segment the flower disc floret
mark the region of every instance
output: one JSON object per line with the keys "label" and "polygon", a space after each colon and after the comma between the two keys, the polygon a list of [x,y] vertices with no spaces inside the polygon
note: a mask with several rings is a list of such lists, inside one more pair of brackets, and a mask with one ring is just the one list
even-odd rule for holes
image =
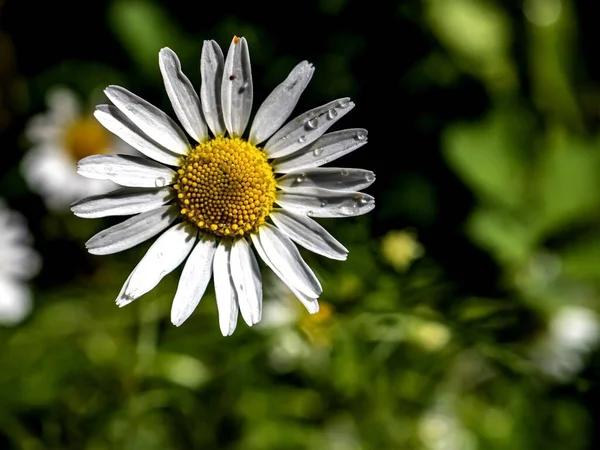
{"label": "flower disc floret", "polygon": [[263,151],[243,139],[218,136],[211,140],[201,143],[188,154],[178,171],[177,182],[174,187],[177,191],[181,214],[201,229],[220,237],[239,235],[256,231],[272,210],[275,197],[275,181],[273,171]]}

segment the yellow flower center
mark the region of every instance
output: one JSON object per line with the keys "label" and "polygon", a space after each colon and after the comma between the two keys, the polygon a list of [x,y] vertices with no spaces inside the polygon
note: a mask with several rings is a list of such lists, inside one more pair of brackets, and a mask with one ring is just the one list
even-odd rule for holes
{"label": "yellow flower center", "polygon": [[234,236],[256,231],[272,210],[275,197],[275,181],[273,171],[263,152],[253,145],[238,138],[227,138],[219,136],[211,140],[200,144],[189,153],[178,171],[178,179],[174,187],[178,193],[181,214],[201,229],[218,236]]}
{"label": "yellow flower center", "polygon": [[72,158],[76,161],[93,154],[106,153],[111,139],[110,133],[97,121],[92,117],[83,117],[71,123],[67,128],[64,136],[66,149]]}

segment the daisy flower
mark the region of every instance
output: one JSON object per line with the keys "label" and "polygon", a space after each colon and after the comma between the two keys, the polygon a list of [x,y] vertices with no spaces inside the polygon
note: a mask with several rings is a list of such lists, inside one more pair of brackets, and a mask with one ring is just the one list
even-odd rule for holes
{"label": "daisy flower", "polygon": [[40,258],[30,245],[31,238],[23,217],[19,214],[6,208],[4,204],[0,199],[0,324],[7,325],[18,323],[29,313],[32,305],[30,291],[24,282],[36,275],[40,267]]}
{"label": "daisy flower", "polygon": [[290,289],[312,314],[318,311],[318,298],[322,291],[319,280],[302,258],[294,242],[311,251],[333,259],[345,260],[349,251],[311,217],[348,217],[367,213],[374,208],[374,197],[360,192],[375,180],[374,173],[362,169],[319,167],[367,143],[367,130],[350,129],[329,133],[324,133],[355,106],[348,98],[338,99],[299,115],[284,125],[315,70],[309,62],[301,62],[265,100],[256,113],[248,134],[244,137],[253,104],[253,88],[248,45],[244,38],[233,37],[226,59],[216,41],[204,41],[201,58],[202,83],[199,96],[182,70],[176,54],[167,47],[159,52],[159,63],[167,94],[182,126],[192,139],[192,144],[182,129],[164,112],[122,87],[110,86],[104,91],[113,105],[98,105],[95,115],[100,123],[145,156],[95,155],[80,160],[77,171],[85,177],[112,181],[125,187],[104,195],[84,199],[71,206],[75,215],[86,218],[120,215],[134,216],[93,236],[86,244],[90,253],[100,255],[115,253],[132,247],[156,235],[161,234],[129,276],[116,300],[119,306],[126,305],[153,289],[163,277],[186,260],[172,305],[171,320],[178,327],[190,316],[200,301],[211,278],[214,282],[220,329],[223,335],[231,335],[235,329],[239,312],[250,327],[260,321],[262,308],[261,272],[252,247],[264,262]]}
{"label": "daisy flower", "polygon": [[[48,110],[31,118],[26,127],[26,136],[33,145],[23,159],[21,168],[24,177],[30,188],[41,196],[48,208],[57,211],[68,209],[72,202],[84,196],[105,193],[117,187],[114,183],[107,181],[86,179],[77,175],[76,168],[77,160],[93,154],[127,152],[126,147],[122,141],[116,138],[95,120],[91,111],[87,112],[81,110],[81,105],[73,92],[63,87],[50,90],[46,97]],[[71,188],[65,189],[65,184]]]}

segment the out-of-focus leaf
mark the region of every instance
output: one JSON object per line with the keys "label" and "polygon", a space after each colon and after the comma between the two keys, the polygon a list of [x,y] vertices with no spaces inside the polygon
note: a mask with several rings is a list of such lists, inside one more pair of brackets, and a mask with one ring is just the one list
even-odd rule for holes
{"label": "out-of-focus leaf", "polygon": [[166,47],[177,49],[177,54],[187,55],[188,43],[178,27],[159,3],[151,0],[115,0],[109,10],[109,22],[115,34],[119,38],[131,57],[145,74],[156,79],[161,75],[158,69],[158,53],[161,48]]}
{"label": "out-of-focus leaf", "polygon": [[453,54],[463,69],[483,79],[489,87],[496,88],[511,87],[517,83],[512,62],[509,56],[509,47],[512,40],[509,21],[504,11],[498,7],[494,2],[486,0],[426,0],[426,16],[432,30],[440,40]]}
{"label": "out-of-focus leaf", "polygon": [[475,192],[484,199],[488,199],[500,205],[516,208],[523,204],[527,177],[527,162],[523,151],[525,140],[522,135],[528,122],[526,115],[518,111],[498,110],[492,112],[484,121],[474,124],[460,124],[449,127],[443,137],[443,148],[445,156],[451,166]]}
{"label": "out-of-focus leaf", "polygon": [[571,135],[563,130],[556,128],[549,133],[546,147],[541,153],[534,178],[534,186],[538,193],[539,211],[535,214],[540,233],[547,233],[584,219],[597,212],[600,205],[600,165],[598,161],[597,147]]}
{"label": "out-of-focus leaf", "polygon": [[583,280],[591,280],[597,283],[600,278],[600,234],[595,234],[571,243],[562,251],[562,269],[565,274],[576,279]]}
{"label": "out-of-focus leaf", "polygon": [[509,265],[513,267],[527,260],[534,248],[535,238],[530,229],[508,214],[500,210],[479,209],[470,217],[467,227],[468,232],[474,241],[487,250],[495,257],[498,262]]}

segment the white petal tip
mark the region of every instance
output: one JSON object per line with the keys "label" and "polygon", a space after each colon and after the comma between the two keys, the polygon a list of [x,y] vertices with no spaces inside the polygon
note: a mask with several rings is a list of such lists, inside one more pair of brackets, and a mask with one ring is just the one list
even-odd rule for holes
{"label": "white petal tip", "polygon": [[172,316],[171,318],[171,322],[174,326],[179,327],[185,322],[185,318],[179,317],[174,317]]}
{"label": "white petal tip", "polygon": [[319,303],[316,300],[315,302],[310,304],[311,305],[305,305],[308,311],[311,315],[314,314],[318,313],[320,309]]}

